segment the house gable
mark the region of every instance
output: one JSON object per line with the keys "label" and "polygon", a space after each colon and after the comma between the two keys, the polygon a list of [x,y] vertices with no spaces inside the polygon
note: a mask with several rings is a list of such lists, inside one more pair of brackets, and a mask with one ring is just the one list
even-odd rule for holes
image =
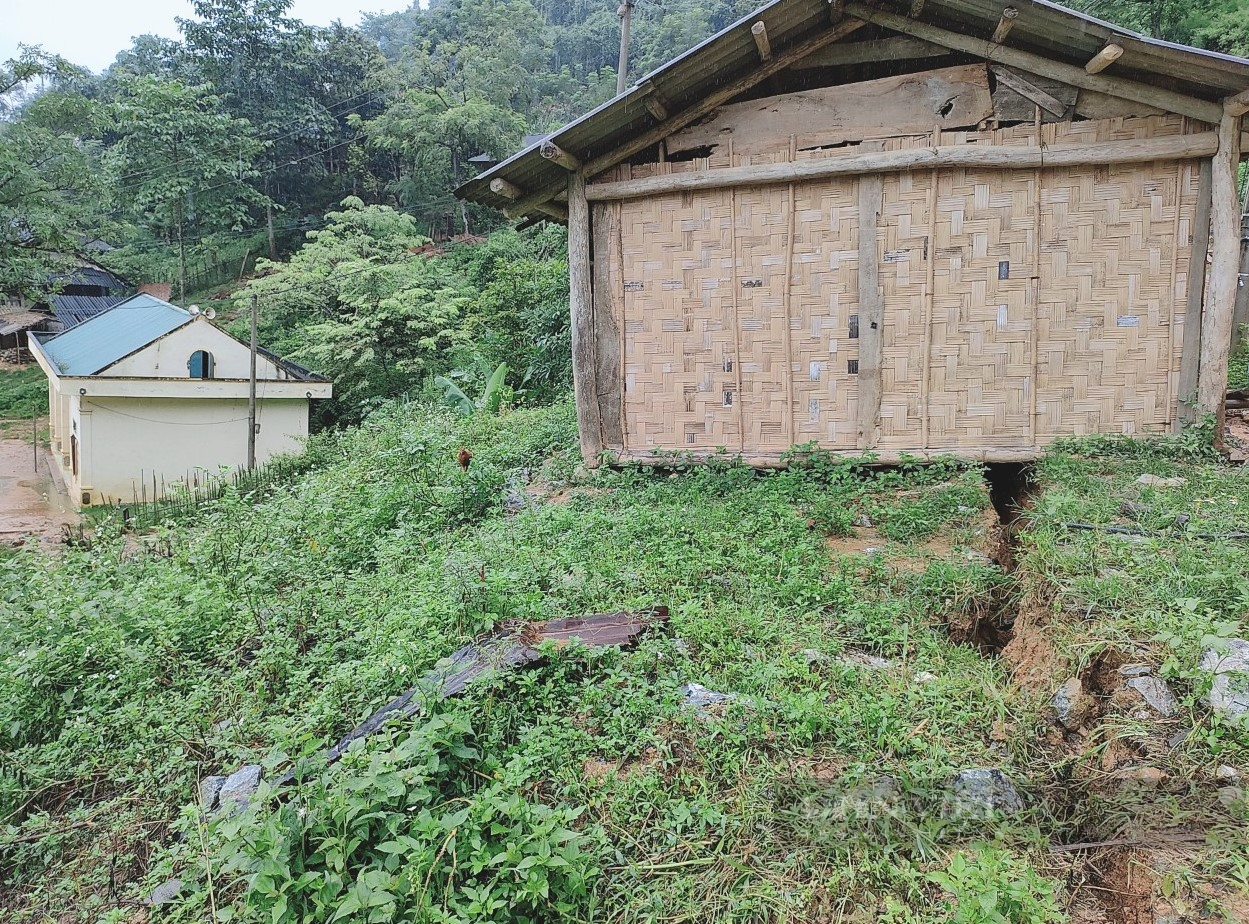
{"label": "house gable", "polygon": [[[124,378],[189,378],[191,356],[198,351],[205,351],[212,356],[212,372],[209,377],[217,379],[247,379],[250,374],[250,353],[249,348],[202,316],[158,339],[98,372],[101,376]],[[285,380],[295,378],[266,355],[257,354],[257,378],[267,381]]]}

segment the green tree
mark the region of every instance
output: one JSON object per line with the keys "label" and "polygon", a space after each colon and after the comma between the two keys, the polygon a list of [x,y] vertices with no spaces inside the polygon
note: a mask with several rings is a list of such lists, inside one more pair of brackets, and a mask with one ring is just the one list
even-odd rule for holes
{"label": "green tree", "polygon": [[179,255],[180,296],[186,296],[186,242],[250,225],[252,212],[265,207],[266,201],[248,182],[258,174],[253,164],[264,147],[247,121],[221,112],[220,101],[207,86],[191,86],[150,77],[125,80],[122,97],[110,107],[117,140],[105,155],[114,201],[151,232],[175,244]]}
{"label": "green tree", "polygon": [[[82,137],[94,135],[100,127],[100,109],[76,91],[74,84],[83,74],[63,59],[30,47],[23,47],[17,57],[0,66],[0,145],[0,292],[36,297],[45,289],[48,273],[72,261],[86,239],[100,235],[99,214],[94,206],[102,194],[95,160],[99,145]],[[36,95],[30,91],[34,82],[50,83],[52,87]]]}

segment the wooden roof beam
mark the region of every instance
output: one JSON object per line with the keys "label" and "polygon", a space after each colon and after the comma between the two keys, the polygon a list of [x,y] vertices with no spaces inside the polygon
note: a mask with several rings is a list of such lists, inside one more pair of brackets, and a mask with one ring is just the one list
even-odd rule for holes
{"label": "wooden roof beam", "polygon": [[829,0],[829,5],[830,21],[835,25],[839,24],[844,17],[845,0]]}
{"label": "wooden roof beam", "polygon": [[1245,115],[1249,110],[1249,88],[1235,95],[1227,98],[1224,102],[1225,111],[1233,117],[1239,117]]}
{"label": "wooden roof beam", "polygon": [[557,164],[570,172],[574,172],[580,169],[581,165],[580,159],[560,147],[552,141],[548,140],[541,145],[541,154],[543,158]]}
{"label": "wooden roof beam", "polygon": [[996,45],[1003,44],[1013,27],[1018,16],[1018,10],[1013,7],[1005,7],[1002,12],[998,22],[992,35],[991,42]]}
{"label": "wooden roof beam", "polygon": [[754,23],[751,29],[752,37],[754,41],[761,61],[766,62],[771,58],[771,46],[767,35],[766,26],[762,20]]}
{"label": "wooden roof beam", "polygon": [[1124,52],[1123,47],[1110,41],[1085,64],[1085,71],[1089,74],[1097,74],[1104,70],[1121,57]]}
{"label": "wooden roof beam", "polygon": [[490,181],[489,187],[492,192],[507,199],[512,200],[523,198],[524,194],[524,190],[520,187],[500,177],[496,177]]}
{"label": "wooden roof beam", "polygon": [[[795,62],[867,25],[867,21],[858,17],[846,19],[835,26],[798,43],[777,54],[749,73],[725,85],[688,108],[677,113],[648,131],[636,135],[618,147],[595,158],[584,165],[586,178],[592,178],[694,122],[761,82],[787,68]],[[517,202],[504,213],[510,218],[520,218],[568,187],[566,181],[559,181]]]}
{"label": "wooden roof beam", "polygon": [[648,81],[639,87],[643,95],[643,103],[650,114],[659,122],[665,121],[669,116],[669,110],[663,98],[652,82]]}
{"label": "wooden roof beam", "polygon": [[1084,68],[944,29],[930,24],[874,8],[858,2],[846,2],[846,12],[850,16],[959,51],[1086,89],[1152,106],[1216,125],[1222,117],[1223,107],[1220,103],[1197,99],[1177,92],[1123,78],[1088,74]]}
{"label": "wooden roof beam", "polygon": [[910,11],[909,15],[913,18],[917,18],[920,16],[925,5],[925,0],[912,0],[910,7]]}

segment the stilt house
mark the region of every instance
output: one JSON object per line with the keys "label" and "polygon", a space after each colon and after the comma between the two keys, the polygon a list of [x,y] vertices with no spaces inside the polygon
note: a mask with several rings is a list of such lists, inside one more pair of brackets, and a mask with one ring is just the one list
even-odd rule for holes
{"label": "stilt house", "polygon": [[796,443],[889,459],[950,454],[991,461],[1032,459],[1058,436],[1094,433],[1159,434],[1222,406],[1240,250],[1236,194],[1242,116],[1249,108],[1249,61],[1152,40],[1041,0],[918,0],[869,4],[842,0],[777,0],[643,78],[635,87],[463,185],[459,195],[527,220],[550,218],[568,222],[575,390],[585,458],[652,459],[657,451],[739,453],[755,464],[775,463]]}

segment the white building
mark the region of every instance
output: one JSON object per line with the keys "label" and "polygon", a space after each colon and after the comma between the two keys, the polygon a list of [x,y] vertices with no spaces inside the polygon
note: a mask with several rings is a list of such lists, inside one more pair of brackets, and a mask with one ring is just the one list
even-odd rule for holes
{"label": "white building", "polygon": [[[202,316],[141,293],[61,333],[30,335],[32,354],[48,376],[51,444],[74,502],[83,505],[132,500],[138,494],[152,498],[154,482],[160,491],[202,469],[215,475],[223,465],[232,469],[247,463],[250,348]],[[278,453],[298,451],[308,431],[309,400],[331,397],[332,385],[320,376],[263,350],[257,357],[257,416],[256,459],[258,464]]]}

